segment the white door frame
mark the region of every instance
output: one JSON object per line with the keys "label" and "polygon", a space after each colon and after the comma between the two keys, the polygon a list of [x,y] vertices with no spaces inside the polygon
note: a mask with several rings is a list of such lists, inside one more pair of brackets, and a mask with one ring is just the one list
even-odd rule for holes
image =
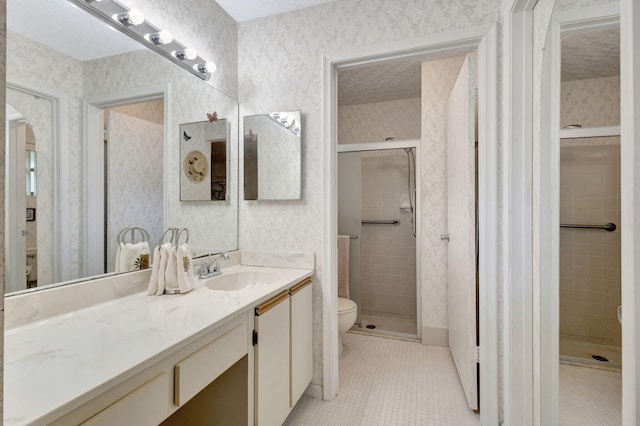
{"label": "white door frame", "polygon": [[[170,112],[169,107],[170,85],[144,87],[85,99],[83,103],[83,235],[83,249],[82,268],[83,276],[94,275],[89,272],[95,270],[97,262],[104,262],[94,255],[104,253],[104,151],[102,144],[97,143],[91,139],[88,131],[89,111],[93,108],[105,109],[113,107],[144,102],[162,98],[164,102],[163,169],[163,227],[168,223],[169,213],[168,202],[169,174],[168,170],[169,144],[169,138],[168,133]],[[95,211],[102,211],[103,214],[96,214]]]}
{"label": "white door frame", "polygon": [[538,270],[539,280],[534,281],[534,291],[538,294],[539,306],[534,306],[534,310],[539,312],[538,330],[534,332],[534,347],[539,348],[539,352],[534,354],[534,365],[539,365],[539,391],[534,393],[534,405],[539,410],[536,414],[542,425],[554,425],[558,423],[559,380],[559,221],[560,154],[561,38],[561,32],[584,31],[617,27],[619,23],[619,8],[614,5],[608,6],[554,12],[549,25],[545,47],[545,59],[543,63],[540,108],[540,141],[534,141],[534,149],[538,152],[539,160],[533,170],[534,185],[539,185],[539,198],[533,202],[539,207],[534,213],[534,237],[539,239],[539,263],[535,266]]}
{"label": "white door frame", "polygon": [[[378,142],[349,144],[341,144],[336,146],[337,153],[372,151],[409,148],[414,148],[415,164],[414,168],[415,178],[415,186],[416,194],[421,194],[421,172],[420,155],[421,151],[419,138],[410,140],[405,140]],[[415,227],[416,235],[415,239],[416,257],[416,310],[417,314],[416,329],[416,333],[417,339],[422,340],[422,290],[419,284],[422,271],[422,266],[418,259],[421,259],[421,230],[419,216],[421,209],[420,197],[416,196],[414,201],[415,221]],[[413,195],[409,194],[410,198]]]}
{"label": "white door frame", "polygon": [[486,425],[498,425],[498,417],[497,276],[497,214],[499,210],[497,195],[497,79],[497,26],[493,25],[413,39],[382,43],[360,48],[354,48],[323,57],[323,151],[324,167],[323,258],[321,274],[323,278],[323,399],[332,400],[338,393],[337,307],[337,250],[336,246],[337,224],[337,70],[341,68],[393,58],[408,57],[446,51],[450,52],[477,49],[479,58],[479,172],[480,274],[480,330],[482,350],[480,368],[481,379],[480,388],[480,410],[481,422]]}
{"label": "white door frame", "polygon": [[[56,89],[40,86],[28,80],[14,78],[6,82],[6,87],[25,93],[31,94],[51,101],[53,109],[52,135],[52,156],[53,162],[52,166],[53,174],[52,178],[53,206],[59,206],[68,205],[69,193],[69,171],[71,166],[69,162],[69,132],[68,109],[69,102],[67,94]],[[54,283],[65,280],[70,274],[69,260],[71,244],[67,230],[71,228],[69,215],[61,214],[59,208],[54,208],[52,212],[53,229],[52,242],[53,253],[51,254],[53,267],[52,276]],[[13,189],[8,185],[8,191]],[[8,262],[7,267],[12,267]]]}
{"label": "white door frame", "polygon": [[503,329],[503,383],[502,390],[504,410],[503,414],[504,424],[514,426],[529,426],[533,424],[533,312],[531,299],[532,295],[532,200],[531,163],[533,116],[533,10],[538,0],[503,0],[502,24],[502,84],[502,177],[501,186],[503,198],[501,211],[502,237],[500,242],[502,257],[501,263],[503,311],[502,323]]}
{"label": "white door frame", "polygon": [[640,396],[640,360],[638,356],[640,352],[640,282],[640,232],[636,232],[640,227],[640,148],[640,79],[640,71],[637,67],[640,62],[640,29],[637,24],[640,20],[640,6],[636,0],[620,0],[621,54],[621,175],[626,177],[621,181],[621,226],[628,231],[621,234],[622,298],[622,334],[623,346],[622,350],[623,372],[623,425],[639,424],[640,418],[640,405],[637,400]]}

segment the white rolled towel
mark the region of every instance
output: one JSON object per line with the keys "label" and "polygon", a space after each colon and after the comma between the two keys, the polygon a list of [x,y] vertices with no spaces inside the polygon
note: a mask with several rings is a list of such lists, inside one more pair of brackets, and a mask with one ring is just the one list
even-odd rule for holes
{"label": "white rolled towel", "polygon": [[[163,294],[164,286],[158,294],[159,288],[159,279],[158,281],[160,267],[161,251],[161,246],[159,245],[154,248],[152,270],[150,280],[148,284],[148,295],[159,295]],[[163,273],[159,275],[164,275]]]}
{"label": "white rolled towel", "polygon": [[150,250],[148,242],[139,242],[133,244],[131,243],[121,244],[119,248],[119,260],[116,261],[116,272],[127,272],[148,268]]}
{"label": "white rolled towel", "polygon": [[167,251],[168,253],[166,257],[166,265],[164,277],[164,285],[165,291],[172,291],[179,290],[178,280],[177,257],[177,250],[175,246],[170,246]]}
{"label": "white rolled towel", "polygon": [[194,289],[194,277],[192,261],[192,255],[190,247],[186,244],[182,244],[177,248],[176,255],[176,266],[179,290],[182,295]]}

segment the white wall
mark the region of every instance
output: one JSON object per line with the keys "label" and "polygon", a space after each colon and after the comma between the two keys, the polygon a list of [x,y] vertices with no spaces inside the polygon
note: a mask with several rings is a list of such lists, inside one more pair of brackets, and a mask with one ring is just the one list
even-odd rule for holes
{"label": "white wall", "polygon": [[315,252],[318,272],[314,282],[314,384],[321,384],[322,368],[322,287],[324,278],[320,273],[323,263],[322,254],[323,200],[322,121],[322,56],[353,47],[374,45],[385,41],[409,39],[497,22],[501,4],[500,0],[485,0],[470,2],[445,2],[414,0],[344,0],[302,10],[239,24],[238,40],[239,98],[242,106],[241,115],[301,108],[303,115],[303,197],[301,201],[283,202],[242,202],[240,206],[240,245],[241,249]]}

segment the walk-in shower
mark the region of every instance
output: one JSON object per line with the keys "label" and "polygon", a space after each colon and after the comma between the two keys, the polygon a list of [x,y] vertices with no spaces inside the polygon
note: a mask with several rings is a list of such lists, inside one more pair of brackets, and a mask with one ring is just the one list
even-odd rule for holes
{"label": "walk-in shower", "polygon": [[617,368],[621,367],[621,326],[617,317],[617,311],[621,301],[620,231],[620,153],[619,136],[601,137],[602,138],[562,139],[560,151],[560,283],[560,354],[562,362],[598,365]]}
{"label": "walk-in shower", "polygon": [[358,317],[355,328],[367,332],[400,335],[410,337],[418,337],[419,303],[416,275],[416,263],[418,212],[417,201],[415,148],[401,142],[390,142],[397,148],[344,152],[338,154],[338,185],[339,191],[338,210],[339,234],[350,235],[349,278],[350,298],[358,305]]}

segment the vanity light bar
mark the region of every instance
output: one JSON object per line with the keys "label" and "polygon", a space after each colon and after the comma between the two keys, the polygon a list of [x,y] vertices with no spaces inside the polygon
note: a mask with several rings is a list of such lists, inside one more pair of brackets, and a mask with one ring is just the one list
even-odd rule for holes
{"label": "vanity light bar", "polygon": [[129,9],[116,0],[67,0],[71,3],[86,11],[115,29],[138,41],[138,42],[204,80],[209,80],[211,73],[215,71],[215,64],[202,58],[192,49],[174,40],[168,31],[161,30],[143,18],[142,13],[134,9]]}

